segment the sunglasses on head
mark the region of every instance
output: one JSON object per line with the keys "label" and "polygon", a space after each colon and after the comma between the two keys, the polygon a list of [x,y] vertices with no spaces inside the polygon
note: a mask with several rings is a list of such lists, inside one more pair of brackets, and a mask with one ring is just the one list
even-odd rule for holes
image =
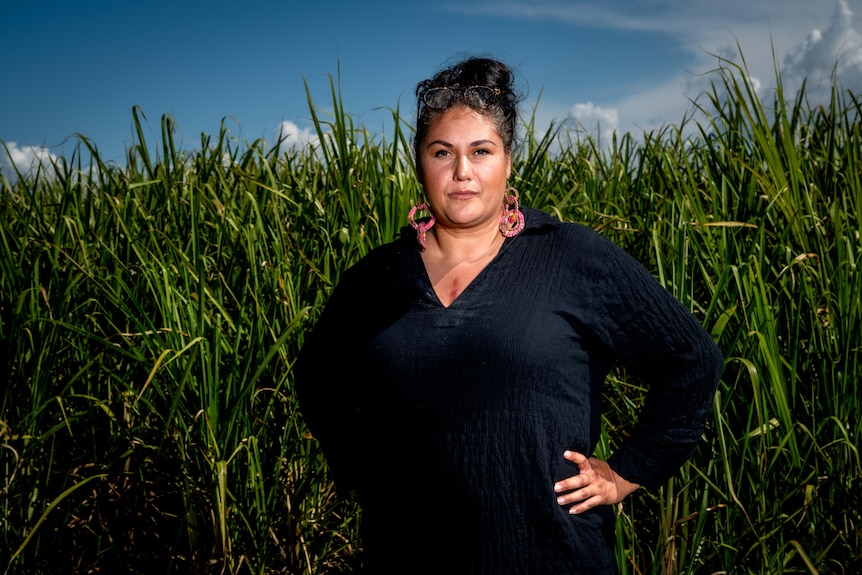
{"label": "sunglasses on head", "polygon": [[423,93],[422,100],[427,108],[438,111],[448,108],[456,98],[460,97],[462,101],[475,108],[484,109],[496,102],[501,93],[500,89],[486,86],[472,86],[464,88],[459,88],[441,87],[429,89]]}

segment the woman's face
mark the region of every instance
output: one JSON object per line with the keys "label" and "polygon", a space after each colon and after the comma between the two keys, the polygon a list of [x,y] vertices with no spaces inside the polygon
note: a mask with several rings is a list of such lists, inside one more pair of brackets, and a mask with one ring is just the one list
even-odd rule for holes
{"label": "woman's face", "polygon": [[426,196],[438,226],[467,229],[497,226],[502,213],[503,200],[511,170],[511,159],[493,123],[486,117],[466,107],[457,106],[443,112],[429,128],[426,138],[417,148],[419,171]]}

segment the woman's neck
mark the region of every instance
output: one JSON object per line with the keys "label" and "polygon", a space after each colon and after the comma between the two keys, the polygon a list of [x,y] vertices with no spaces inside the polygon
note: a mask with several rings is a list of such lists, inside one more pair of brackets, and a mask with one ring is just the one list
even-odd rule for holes
{"label": "woman's neck", "polygon": [[429,234],[428,248],[425,253],[437,260],[448,262],[452,265],[476,263],[485,260],[491,259],[499,250],[505,239],[496,223],[492,222],[494,224],[479,228],[463,229],[435,226]]}

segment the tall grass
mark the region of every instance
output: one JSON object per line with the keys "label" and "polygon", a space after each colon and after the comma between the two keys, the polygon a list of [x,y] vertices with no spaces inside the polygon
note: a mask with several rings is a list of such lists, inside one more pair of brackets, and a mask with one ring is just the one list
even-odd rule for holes
{"label": "tall grass", "polygon": [[[394,238],[419,190],[409,162],[408,134],[397,109],[390,137],[373,137],[346,114],[333,84],[331,115],[310,106],[319,141],[305,150],[233,141],[225,128],[216,136],[203,135],[197,152],[177,149],[173,118],[162,117],[160,142],[146,142],[142,111],[132,112],[138,136],[122,167],[102,163],[94,142],[81,138],[79,148],[40,174],[21,174],[0,192],[0,475],[0,565],[9,573],[103,572],[218,573],[340,573],[356,567],[358,508],[336,495],[317,444],[305,429],[292,391],[291,362],[341,272],[374,246]],[[623,573],[856,573],[862,565],[859,362],[862,349],[859,216],[862,211],[860,98],[836,88],[829,106],[810,107],[802,94],[787,105],[779,84],[774,106],[762,106],[742,70],[727,64],[722,79],[699,105],[709,121],[687,121],[652,134],[618,136],[608,148],[568,130],[528,131],[512,175],[525,203],[595,227],[641,260],[711,331],[728,359],[705,442],[692,460],[659,491],[638,493],[617,508],[618,563]],[[616,369],[607,380],[604,455],[628,432],[644,392],[636,378]]]}

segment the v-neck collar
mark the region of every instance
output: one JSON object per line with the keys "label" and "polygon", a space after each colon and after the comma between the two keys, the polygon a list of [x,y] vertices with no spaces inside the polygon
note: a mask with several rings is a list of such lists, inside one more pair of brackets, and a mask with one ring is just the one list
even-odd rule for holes
{"label": "v-neck collar", "polygon": [[514,238],[506,238],[495,255],[461,291],[448,306],[443,304],[432,283],[426,267],[419,251],[414,251],[415,259],[415,264],[418,268],[418,275],[421,290],[427,299],[437,306],[443,309],[451,309],[454,307],[460,307],[460,303],[465,299],[469,299],[472,293],[478,289],[480,284],[484,281],[485,276],[492,272],[494,267],[498,265],[499,260],[503,258],[510,243]]}
{"label": "v-neck collar", "polygon": [[415,230],[408,226],[404,226],[401,230],[401,235],[415,246],[412,251],[413,263],[418,285],[425,299],[435,306],[444,309],[461,308],[465,301],[469,302],[474,296],[480,285],[505,256],[506,252],[511,245],[523,236],[533,233],[545,226],[556,227],[560,225],[560,220],[544,212],[531,208],[521,208],[525,216],[525,228],[519,235],[510,238],[506,238],[497,253],[464,288],[459,294],[448,306],[443,304],[433,286],[416,242]]}

